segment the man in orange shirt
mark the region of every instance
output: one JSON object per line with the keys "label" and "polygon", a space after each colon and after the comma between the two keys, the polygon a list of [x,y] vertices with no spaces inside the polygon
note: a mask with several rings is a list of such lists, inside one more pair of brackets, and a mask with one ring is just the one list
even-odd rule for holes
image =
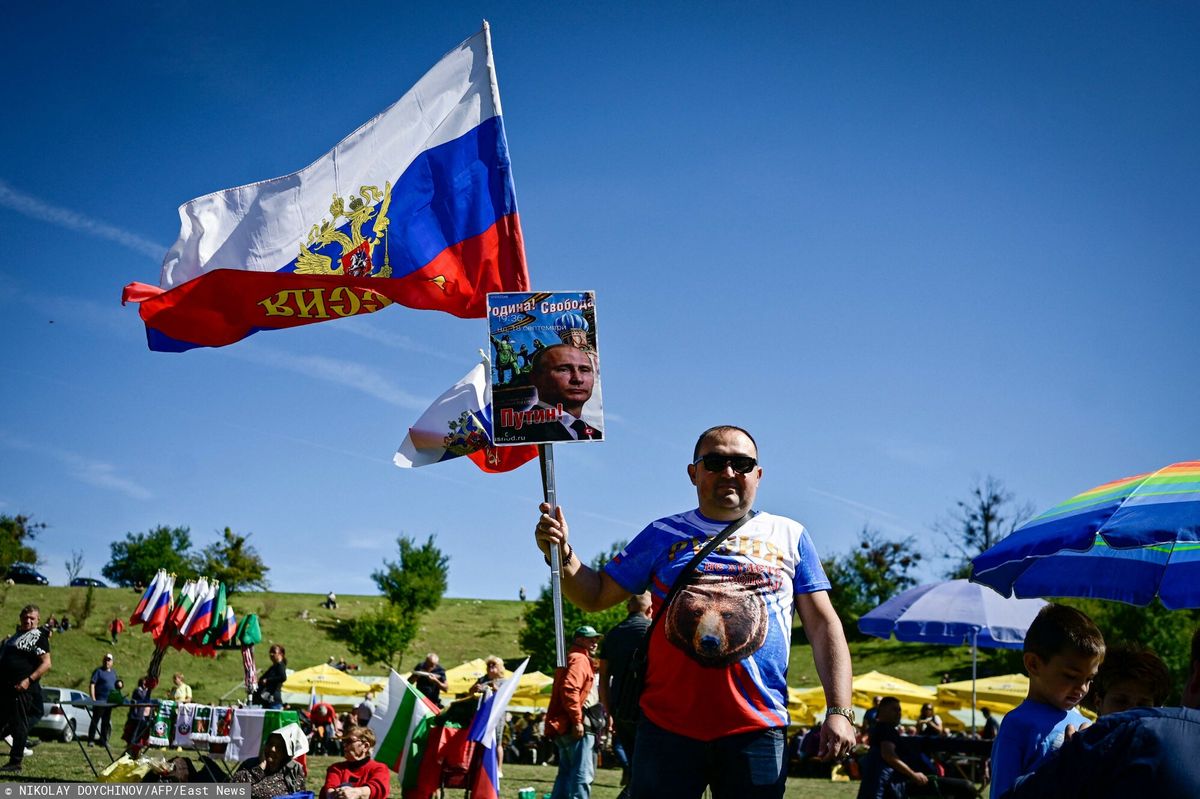
{"label": "man in orange shirt", "polygon": [[594,774],[594,749],[597,731],[585,728],[584,707],[590,696],[595,680],[594,654],[601,636],[592,626],[582,625],[574,631],[573,643],[567,655],[567,666],[557,670],[545,723],[546,735],[556,742],[559,755],[558,768],[551,799],[588,799]]}

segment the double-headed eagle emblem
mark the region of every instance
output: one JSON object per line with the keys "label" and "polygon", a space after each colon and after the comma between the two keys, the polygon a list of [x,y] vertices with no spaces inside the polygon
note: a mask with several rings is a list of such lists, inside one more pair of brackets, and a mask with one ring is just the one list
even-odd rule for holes
{"label": "double-headed eagle emblem", "polygon": [[[392,185],[389,180],[380,191],[379,186],[361,186],[357,195],[351,195],[348,201],[335,193],[330,208],[331,218],[313,226],[308,235],[306,244],[301,244],[294,273],[301,274],[389,278],[392,273],[386,247],[386,234],[390,221],[387,215],[390,202]],[[333,257],[315,252],[333,243],[339,244],[342,251],[335,267]],[[362,227],[374,217],[375,221],[371,229],[375,237],[368,239],[362,235]],[[376,264],[373,257],[376,248],[382,242],[384,246],[383,264]],[[341,230],[348,222],[349,236]],[[378,215],[374,207],[378,202],[379,206]]]}

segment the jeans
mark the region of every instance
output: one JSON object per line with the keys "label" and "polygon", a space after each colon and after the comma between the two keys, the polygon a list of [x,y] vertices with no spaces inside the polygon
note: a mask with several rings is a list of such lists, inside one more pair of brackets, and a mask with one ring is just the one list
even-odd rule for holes
{"label": "jeans", "polygon": [[594,776],[595,765],[593,752],[596,736],[587,732],[581,739],[576,740],[567,735],[556,738],[559,759],[558,770],[551,795],[552,799],[589,799],[591,786]]}
{"label": "jeans", "polygon": [[711,786],[713,799],[779,799],[784,795],[786,775],[784,752],[785,732],[783,728],[772,728],[734,735],[707,742],[672,733],[643,718],[638,728],[634,750],[630,798],[635,799],[699,799],[707,786]]}

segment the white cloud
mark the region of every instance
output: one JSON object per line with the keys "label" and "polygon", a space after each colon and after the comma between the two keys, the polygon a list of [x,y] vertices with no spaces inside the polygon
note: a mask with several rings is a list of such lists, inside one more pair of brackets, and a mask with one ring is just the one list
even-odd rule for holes
{"label": "white cloud", "polygon": [[43,445],[38,445],[0,433],[0,444],[11,449],[42,455],[65,466],[68,474],[77,480],[86,484],[124,494],[134,499],[149,499],[154,495],[149,490],[132,479],[122,476],[118,467],[113,464],[89,458],[74,452]]}
{"label": "white cloud", "polygon": [[443,350],[438,349],[405,335],[400,335],[385,329],[383,325],[376,322],[366,315],[361,315],[326,323],[327,328],[395,349],[413,352],[450,362],[459,363],[465,362],[463,358],[450,356]]}
{"label": "white cloud", "polygon": [[[890,512],[846,497],[819,489],[808,485],[807,490],[819,496],[856,510],[866,515],[868,519],[878,526],[890,530],[907,535],[915,534],[898,516]],[[876,517],[883,517],[882,520]]]}
{"label": "white cloud", "polygon": [[161,244],[144,238],[134,233],[94,219],[84,214],[45,202],[15,189],[0,179],[0,205],[39,222],[52,222],[60,226],[82,233],[110,241],[155,261],[160,264],[168,248]]}
{"label": "white cloud", "polygon": [[297,355],[251,342],[242,342],[237,347],[226,350],[230,356],[266,366],[285,369],[302,375],[351,388],[397,407],[418,410],[426,409],[433,398],[417,397],[402,388],[378,369],[362,364],[322,356],[308,355]]}

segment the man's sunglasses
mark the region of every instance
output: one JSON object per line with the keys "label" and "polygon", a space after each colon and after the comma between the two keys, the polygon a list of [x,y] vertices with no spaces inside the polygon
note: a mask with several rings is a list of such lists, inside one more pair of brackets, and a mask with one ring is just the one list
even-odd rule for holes
{"label": "man's sunglasses", "polygon": [[721,472],[725,470],[726,466],[730,466],[735,473],[746,474],[752,471],[758,465],[754,457],[736,455],[732,456],[716,454],[707,454],[695,460],[693,465],[703,463],[704,468],[710,472]]}

